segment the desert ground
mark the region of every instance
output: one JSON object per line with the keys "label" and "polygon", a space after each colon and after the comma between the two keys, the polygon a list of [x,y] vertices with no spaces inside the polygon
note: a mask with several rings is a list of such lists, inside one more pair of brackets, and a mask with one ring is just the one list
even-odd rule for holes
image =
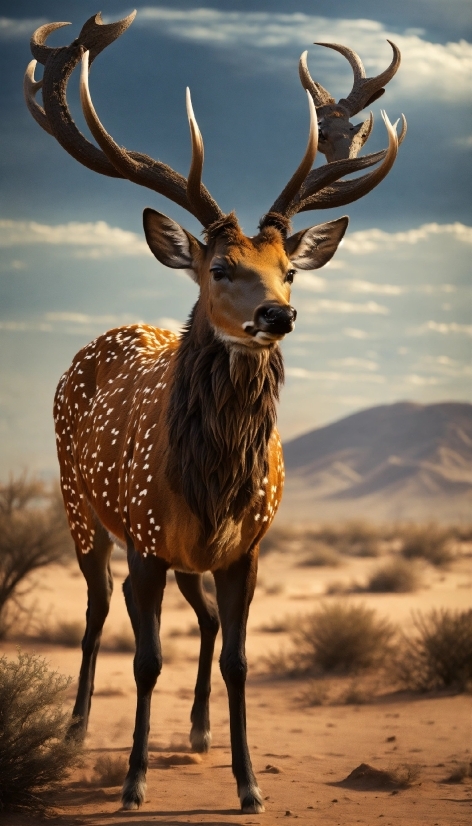
{"label": "desert ground", "polygon": [[[128,621],[120,586],[126,574],[126,562],[119,553],[112,564],[116,587],[103,638],[103,648],[99,656],[90,725],[81,766],[73,771],[61,794],[52,823],[84,826],[208,824],[259,824],[265,826],[294,819],[307,824],[383,824],[387,826],[464,826],[471,822],[472,790],[470,779],[450,782],[456,768],[471,761],[470,694],[415,694],[386,686],[349,704],[341,701],[309,706],[302,700],[308,681],[268,675],[264,658],[291,645],[287,629],[274,633],[273,627],[286,628],[299,617],[334,599],[365,604],[410,632],[415,612],[427,612],[432,608],[467,610],[471,605],[471,553],[463,553],[445,570],[423,565],[420,588],[416,592],[387,594],[355,593],[339,596],[340,584],[362,583],[379,564],[379,558],[347,557],[339,567],[300,567],[300,549],[265,554],[260,560],[259,581],[250,615],[247,646],[249,673],[247,686],[248,730],[254,768],[264,795],[266,812],[260,815],[241,815],[231,768],[226,693],[215,656],[211,711],[213,744],[209,755],[193,755],[188,748],[189,719],[199,646],[193,613],[169,574],[162,615],[164,666],[153,697],[147,796],[139,812],[120,812],[119,785],[111,785],[96,767],[105,754],[124,772],[132,738],[135,698],[131,651],[116,651],[116,639],[129,637]],[[34,575],[34,589],[28,597],[33,625],[83,622],[86,598],[85,584],[76,564],[50,566]],[[20,642],[23,650],[43,655],[54,669],[74,677],[68,699],[72,707],[81,648],[43,642],[32,630]],[[19,640],[11,639],[1,644],[2,653],[14,657]],[[31,818],[9,814],[4,821],[12,826],[32,823]],[[404,788],[382,772],[396,771],[411,780]],[[330,682],[331,689],[340,696],[347,679]],[[325,595],[334,580],[339,595]],[[347,778],[364,763],[367,767]]]}

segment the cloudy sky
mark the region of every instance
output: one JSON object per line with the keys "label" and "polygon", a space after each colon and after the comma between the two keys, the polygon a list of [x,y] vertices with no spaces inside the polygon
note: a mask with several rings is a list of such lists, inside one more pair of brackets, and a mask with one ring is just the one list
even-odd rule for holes
{"label": "cloudy sky", "polygon": [[[350,92],[352,76],[348,62],[335,52],[312,45],[316,39],[344,43],[359,53],[370,76],[383,70],[391,60],[390,38],[402,49],[402,66],[381,100],[372,106],[376,123],[367,148],[372,152],[387,144],[379,110],[385,108],[393,122],[404,111],[410,128],[393,170],[374,192],[342,210],[305,213],[295,221],[296,229],[347,213],[352,218],[345,242],[326,269],[297,275],[292,298],[298,313],[297,328],[283,343],[288,375],[280,410],[280,429],[285,439],[370,405],[408,399],[423,403],[444,400],[470,400],[472,325],[467,273],[472,251],[472,217],[469,191],[472,142],[470,106],[472,18],[467,0],[414,0],[393,2],[338,0],[214,0],[205,5],[189,0],[141,6],[132,27],[97,59],[91,74],[91,91],[99,116],[118,143],[160,159],[187,175],[190,154],[184,88],[190,84],[195,111],[205,139],[204,181],[224,211],[236,210],[244,229],[249,235],[297,166],[306,144],[308,113],[297,70],[299,54],[308,48],[310,73],[338,99]],[[50,0],[2,0],[0,23],[2,86],[0,229],[0,478],[24,468],[55,474],[51,407],[55,384],[77,350],[94,336],[117,324],[142,320],[175,329],[186,319],[197,293],[190,279],[157,263],[144,244],[141,220],[143,206],[155,206],[199,234],[196,221],[160,196],[130,183],[102,177],[80,166],[34,123],[22,100],[22,76],[30,59],[29,36],[39,24],[67,19],[73,24],[50,37],[51,45],[66,45],[76,36],[87,17],[101,9],[107,22],[127,15],[133,8],[115,0],[64,2]],[[86,131],[77,102],[77,81],[72,79],[70,105],[77,123]]]}

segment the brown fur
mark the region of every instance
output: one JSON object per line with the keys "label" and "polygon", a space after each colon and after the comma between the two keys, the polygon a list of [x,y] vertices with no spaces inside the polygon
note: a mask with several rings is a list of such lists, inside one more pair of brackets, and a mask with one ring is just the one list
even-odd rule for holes
{"label": "brown fur", "polygon": [[251,351],[234,347],[231,355],[206,322],[202,325],[195,324],[194,319],[198,312],[197,304],[186,328],[178,351],[173,388],[168,413],[170,451],[167,470],[172,487],[182,493],[189,507],[199,520],[202,527],[201,543],[207,546],[222,540],[227,522],[239,522],[254,502],[268,470],[268,443],[276,422],[276,404],[284,377],[282,357],[278,346]]}

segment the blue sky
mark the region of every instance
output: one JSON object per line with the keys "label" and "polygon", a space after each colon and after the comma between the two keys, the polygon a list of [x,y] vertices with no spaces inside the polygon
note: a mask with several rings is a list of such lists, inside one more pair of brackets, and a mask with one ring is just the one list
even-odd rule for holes
{"label": "blue sky", "polygon": [[[448,399],[470,400],[470,361],[472,334],[468,272],[472,248],[472,223],[469,181],[472,149],[470,101],[472,59],[470,7],[463,1],[412,0],[408,3],[358,2],[218,2],[203,6],[196,2],[141,5],[132,27],[97,59],[89,79],[93,100],[104,125],[120,144],[152,155],[187,175],[190,154],[184,87],[190,84],[195,112],[205,140],[204,181],[224,211],[235,210],[249,235],[297,166],[306,144],[308,113],[297,69],[299,54],[308,48],[311,75],[338,98],[349,93],[352,80],[350,67],[340,55],[312,44],[315,39],[341,42],[359,52],[369,74],[379,73],[392,59],[387,36],[402,50],[402,65],[383,98],[372,106],[376,122],[367,149],[373,151],[387,144],[379,108],[385,108],[393,122],[404,111],[410,128],[393,170],[374,192],[344,209],[305,213],[294,221],[296,229],[349,213],[351,220],[345,242],[326,269],[297,275],[292,298],[298,313],[297,328],[283,343],[288,375],[278,418],[284,439],[370,405],[406,399],[424,403]],[[22,100],[22,75],[30,59],[29,38],[36,25],[66,18],[73,24],[51,36],[51,45],[68,44],[98,7],[87,2],[2,2],[0,37],[2,96],[0,227],[0,476],[28,467],[46,473],[55,473],[51,407],[55,384],[77,350],[94,336],[117,324],[141,320],[175,328],[186,319],[196,295],[195,285],[185,276],[160,266],[145,247],[140,216],[145,205],[161,209],[198,235],[197,222],[163,197],[126,182],[104,178],[80,166],[34,123]],[[119,19],[133,8],[117,1],[99,3],[106,20]],[[77,101],[77,81],[72,79],[70,101],[76,122],[86,131]]]}

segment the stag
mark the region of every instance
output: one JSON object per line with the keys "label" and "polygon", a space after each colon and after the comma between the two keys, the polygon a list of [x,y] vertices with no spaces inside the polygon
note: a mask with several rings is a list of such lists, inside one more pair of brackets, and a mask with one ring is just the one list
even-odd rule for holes
{"label": "stag", "polygon": [[[276,405],[283,378],[283,364],[278,342],[293,329],[297,311],[290,305],[290,289],[296,270],[320,268],[332,257],[345,232],[349,218],[344,217],[290,234],[290,218],[299,212],[343,205],[359,198],[375,187],[393,166],[399,145],[396,131],[384,113],[389,148],[369,156],[338,160],[312,171],[317,147],[317,118],[313,100],[309,94],[310,124],[307,148],[298,168],[264,217],[254,238],[243,235],[234,213],[223,213],[202,183],[203,143],[187,91],[192,157],[188,178],[142,153],[121,148],[106,131],[93,108],[88,85],[89,63],[130,26],[135,14],[106,26],[98,14],[86,22],[78,38],[68,47],[50,48],[46,37],[65,23],[51,23],[36,30],[31,41],[33,57],[25,76],[26,103],[37,122],[83,165],[101,174],[126,179],[160,193],[195,216],[204,227],[204,243],[171,219],[151,208],[144,209],[144,232],[152,253],[166,267],[186,270],[199,286],[200,294],[181,336],[143,324],[112,329],[82,349],[58,384],[54,412],[63,497],[80,567],[87,583],[88,600],[82,662],[69,736],[83,738],[89,717],[96,659],[113,587],[110,560],[114,538],[126,543],[129,573],[122,588],[137,643],[133,666],[138,696],[134,740],[122,794],[123,808],[138,809],[145,797],[151,695],[161,668],[160,615],[167,570],[173,569],[178,587],[196,613],[202,637],[191,720],[190,742],[195,751],[207,752],[211,742],[209,704],[211,668],[215,639],[221,621],[223,639],[220,664],[228,695],[233,769],[243,813],[263,812],[262,795],[253,772],[246,737],[245,685],[247,669],[245,646],[247,617],[256,582],[259,544],[271,523],[281,499],[284,476],[281,444],[276,428]],[[68,79],[81,61],[81,99],[85,119],[98,147],[84,138],[69,113],[66,96]],[[212,572],[216,588],[216,605],[202,589],[202,573]],[[341,180],[342,176],[379,163],[375,169],[354,180]],[[36,60],[44,65],[43,80],[34,80]],[[35,99],[41,88],[44,108]]]}

